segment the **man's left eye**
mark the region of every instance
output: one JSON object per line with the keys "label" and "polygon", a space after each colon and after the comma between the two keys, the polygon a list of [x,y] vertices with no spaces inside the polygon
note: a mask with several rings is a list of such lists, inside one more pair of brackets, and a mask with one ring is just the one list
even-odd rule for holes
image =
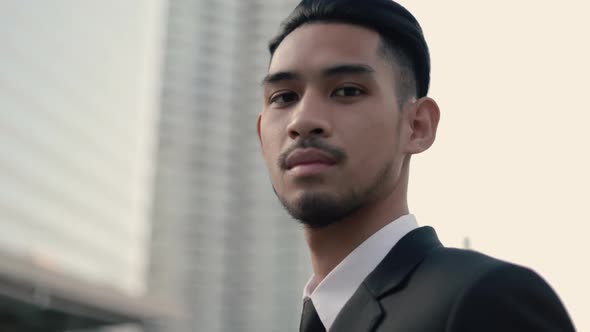
{"label": "man's left eye", "polygon": [[335,90],[332,95],[338,97],[347,97],[358,96],[364,93],[363,91],[358,88],[354,87],[343,87]]}

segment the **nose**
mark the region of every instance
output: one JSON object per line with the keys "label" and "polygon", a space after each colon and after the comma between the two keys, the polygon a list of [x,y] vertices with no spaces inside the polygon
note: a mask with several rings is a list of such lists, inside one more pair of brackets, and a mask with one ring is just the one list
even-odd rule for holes
{"label": "nose", "polygon": [[324,106],[317,100],[313,101],[312,97],[304,98],[298,103],[296,110],[293,110],[293,116],[287,128],[290,139],[304,138],[312,136],[327,137],[332,134],[332,128],[328,113]]}

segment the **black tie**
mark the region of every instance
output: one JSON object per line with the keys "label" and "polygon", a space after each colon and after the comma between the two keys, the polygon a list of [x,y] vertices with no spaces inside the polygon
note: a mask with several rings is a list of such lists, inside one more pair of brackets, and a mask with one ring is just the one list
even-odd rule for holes
{"label": "black tie", "polygon": [[304,302],[300,325],[300,332],[324,332],[326,331],[318,315],[311,299],[307,298]]}

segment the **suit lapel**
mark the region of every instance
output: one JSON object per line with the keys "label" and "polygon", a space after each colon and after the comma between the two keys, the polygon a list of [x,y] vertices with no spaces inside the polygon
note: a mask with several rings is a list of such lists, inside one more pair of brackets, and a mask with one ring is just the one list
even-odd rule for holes
{"label": "suit lapel", "polygon": [[372,331],[375,326],[382,320],[383,312],[380,303],[368,289],[365,284],[361,284],[351,298],[345,305],[336,318],[329,331],[345,332],[343,331],[353,331],[357,332]]}
{"label": "suit lapel", "polygon": [[413,270],[418,266],[433,248],[442,246],[437,237],[436,233],[432,227],[421,227],[409,233],[400,240],[392,249],[378,266],[368,276],[364,282],[370,291],[375,297],[379,298],[384,295],[399,288],[410,275]]}
{"label": "suit lapel", "polygon": [[442,246],[432,227],[421,227],[409,233],[398,242],[375,269],[371,272],[339,313],[330,330],[335,332],[348,331],[360,332],[371,331],[377,326],[382,319],[384,314],[379,301],[383,296],[402,288],[405,280],[410,277],[411,273],[422,261],[431,249]]}

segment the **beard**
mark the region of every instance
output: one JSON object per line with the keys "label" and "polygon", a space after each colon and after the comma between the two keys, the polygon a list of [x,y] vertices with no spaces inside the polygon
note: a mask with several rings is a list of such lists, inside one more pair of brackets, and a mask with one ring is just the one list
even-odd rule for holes
{"label": "beard", "polygon": [[374,179],[367,186],[357,190],[352,189],[340,196],[331,193],[308,191],[293,201],[288,201],[278,193],[274,187],[272,187],[279,200],[290,216],[304,225],[311,228],[322,228],[339,222],[359,211],[373,202],[386,185],[391,174],[392,166],[393,162],[391,161],[385,164],[381,171],[377,173]]}

